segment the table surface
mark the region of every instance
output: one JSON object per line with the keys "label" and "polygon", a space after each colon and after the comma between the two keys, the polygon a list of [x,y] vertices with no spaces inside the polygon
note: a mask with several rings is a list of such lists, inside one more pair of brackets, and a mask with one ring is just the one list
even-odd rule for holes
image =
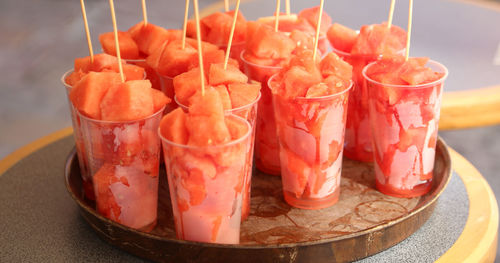
{"label": "table surface", "polygon": [[[0,223],[0,230],[5,227],[1,232],[12,237],[10,229],[33,229],[33,225],[25,225],[29,222],[39,222],[35,232],[23,231],[13,236],[21,241],[24,245],[13,250],[0,250],[0,259],[12,260],[16,258],[22,260],[51,261],[44,249],[51,239],[59,242],[64,241],[62,246],[54,251],[52,259],[56,257],[74,261],[83,261],[87,259],[95,258],[96,255],[84,255],[89,251],[95,251],[99,257],[105,258],[110,261],[121,260],[134,261],[139,260],[106,244],[107,250],[97,246],[96,244],[106,245],[100,241],[95,244],[89,240],[97,241],[97,237],[78,214],[76,204],[71,205],[71,197],[67,194],[63,181],[63,174],[64,158],[70,151],[73,144],[68,136],[72,134],[72,128],[67,128],[40,139],[21,148],[0,161],[0,182],[14,182],[13,177],[26,175],[31,173],[36,175],[34,181],[13,183],[9,187],[13,190],[22,192],[25,187],[38,190],[27,193],[25,198],[32,198],[34,205],[47,208],[45,213],[52,213],[63,208],[56,220],[61,224],[61,228],[53,227],[55,215],[40,213],[41,208],[31,212],[21,209],[15,211],[11,208],[6,210],[11,211],[20,217],[19,224],[15,226]],[[498,209],[497,202],[488,184],[474,166],[454,150],[450,149],[454,172],[461,178],[462,186],[452,186],[453,191],[466,191],[469,204],[467,218],[461,232],[457,233],[457,238],[447,246],[449,248],[436,262],[457,262],[457,260],[465,262],[493,262],[496,256],[498,228]],[[403,253],[416,253],[406,246],[415,246],[415,242],[422,242],[417,235],[424,237],[419,231],[403,243],[383,253],[394,256]],[[8,200],[7,191],[3,191],[0,195],[1,205],[8,208],[20,200]],[[448,199],[442,204],[438,202],[437,212],[444,208],[444,214],[450,214],[443,205],[455,202],[464,203],[459,197]],[[58,176],[62,180],[50,187],[51,192],[44,192],[49,189],[38,189],[37,186],[48,185],[46,180],[57,181]],[[59,154],[35,155],[40,151],[47,151],[46,146],[61,150]],[[39,235],[45,229],[57,229],[50,235]],[[5,240],[1,242],[4,247],[19,241],[14,239],[9,241]],[[43,192],[49,196],[39,199],[33,198]],[[80,238],[84,244],[89,244],[90,248],[79,243]],[[76,225],[74,231],[66,226]],[[11,168],[16,169],[17,173],[12,175]],[[371,259],[367,257],[367,262],[378,262]],[[18,253],[22,252],[37,251],[37,253]],[[416,248],[426,248],[417,244]],[[458,219],[451,219],[455,224]],[[44,167],[36,167],[35,163]],[[428,223],[432,222],[433,215]]]}

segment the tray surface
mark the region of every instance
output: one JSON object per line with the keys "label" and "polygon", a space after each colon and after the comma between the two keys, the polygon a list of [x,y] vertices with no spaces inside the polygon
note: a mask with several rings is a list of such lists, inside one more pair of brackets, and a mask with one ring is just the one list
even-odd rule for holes
{"label": "tray surface", "polygon": [[[287,249],[300,247],[308,249],[318,245],[330,250],[327,254],[333,254],[340,261],[359,259],[381,251],[403,240],[414,232],[426,221],[433,211],[436,201],[446,186],[450,178],[450,159],[444,143],[440,139],[436,149],[436,160],[432,190],[425,196],[409,199],[386,196],[375,190],[372,165],[344,159],[342,176],[340,200],[337,204],[329,208],[318,210],[303,210],[290,207],[283,201],[280,178],[258,173],[254,174],[252,185],[252,201],[250,217],[242,224],[241,235],[241,243],[237,245],[219,245],[176,240],[167,182],[164,172],[160,175],[160,184],[158,214],[158,226],[150,233],[139,232],[106,219],[96,213],[92,204],[82,198],[81,191],[81,183],[77,161],[73,152],[68,158],[66,169],[67,186],[71,195],[79,205],[83,216],[103,239],[137,255],[155,260],[184,259],[182,251],[172,252],[165,250],[165,246],[172,249],[185,247],[211,250],[215,253],[221,249],[230,249],[238,252],[244,258],[242,251],[256,249],[267,250],[268,256],[264,255],[263,259],[269,259],[276,255],[281,259],[294,257]],[[362,248],[362,252],[351,252],[346,255],[341,255],[341,251],[347,248]]]}

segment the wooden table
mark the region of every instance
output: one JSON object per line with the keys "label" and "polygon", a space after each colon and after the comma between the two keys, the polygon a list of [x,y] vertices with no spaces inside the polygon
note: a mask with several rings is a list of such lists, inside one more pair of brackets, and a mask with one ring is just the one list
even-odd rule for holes
{"label": "wooden table", "polygon": [[[496,256],[499,218],[497,201],[489,185],[476,168],[458,153],[450,148],[453,169],[463,182],[469,199],[468,217],[461,233],[451,247],[439,258],[437,262],[493,262]],[[20,167],[16,164],[21,164],[44,148],[59,142],[72,134],[72,128],[66,128],[35,141],[21,148],[0,161],[0,183],[4,182],[2,176],[11,169],[36,170],[39,167]],[[50,233],[52,239],[65,239],[65,246],[58,249],[64,254],[73,251],[85,251],[92,248],[78,247],[70,244],[78,244],[78,240],[73,240],[72,235],[66,230],[61,230],[60,233]],[[63,169],[52,171],[47,171],[62,179],[56,181],[62,186],[58,188],[63,192],[51,193],[45,193],[67,199],[64,201],[70,201],[70,196],[65,192],[63,184]],[[8,254],[0,253],[0,261],[10,261],[14,259],[25,259],[28,255],[12,253]],[[63,167],[64,159],[46,161],[55,163],[57,167]],[[74,209],[68,218],[79,217],[74,203]],[[4,199],[0,199],[0,207],[10,201],[6,195]],[[113,252],[126,257],[129,262],[130,258],[126,252]],[[31,240],[23,240],[23,244],[27,246],[33,246]],[[0,243],[6,244],[7,240],[2,241],[0,236]],[[0,225],[9,225],[4,223],[0,218]],[[58,218],[61,222],[65,222],[65,218]],[[22,224],[22,216],[17,223]],[[20,242],[17,240],[9,240],[9,242]],[[111,257],[108,255],[101,255],[105,258]],[[49,215],[55,218],[59,215]],[[90,239],[98,237],[91,235]],[[86,231],[92,231],[88,227]],[[18,235],[23,236],[23,232]]]}

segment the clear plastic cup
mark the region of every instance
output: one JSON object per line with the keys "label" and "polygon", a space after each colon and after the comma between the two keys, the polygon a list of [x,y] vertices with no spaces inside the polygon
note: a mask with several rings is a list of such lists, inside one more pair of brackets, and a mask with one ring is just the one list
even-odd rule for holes
{"label": "clear plastic cup", "polygon": [[426,65],[436,72],[444,73],[443,77],[431,83],[418,85],[399,85],[383,84],[372,79],[365,72],[377,62],[369,64],[363,71],[363,75],[367,83],[370,120],[374,150],[374,159],[376,186],[379,191],[385,194],[398,197],[414,197],[426,194],[431,189],[440,110],[444,81],[448,74],[447,68],[436,61],[429,61]]}
{"label": "clear plastic cup", "polygon": [[246,51],[243,51],[240,56],[243,62],[244,72],[250,79],[261,83],[261,98],[259,102],[256,127],[255,144],[255,161],[257,169],[265,173],[275,175],[280,175],[279,146],[276,130],[276,126],[272,101],[272,96],[271,91],[268,86],[268,81],[271,76],[279,72],[282,67],[276,66],[266,66],[255,64],[246,60],[244,55]]}
{"label": "clear plastic cup", "polygon": [[[373,162],[373,152],[371,139],[372,135],[370,127],[368,108],[368,91],[362,72],[363,68],[370,63],[382,58],[380,55],[355,55],[339,50],[332,46],[332,51],[344,60],[353,66],[353,76],[354,86],[350,94],[346,127],[344,151],[344,155],[350,159],[365,162]],[[403,52],[403,50],[397,53]]]}
{"label": "clear plastic cup", "polygon": [[[340,194],[340,185],[343,145],[349,94],[352,84],[341,92],[327,96],[312,98],[299,97],[292,99],[287,99],[278,94],[273,94],[274,109],[280,146],[281,171],[284,199],[289,205],[304,209],[319,209],[331,206],[337,202]],[[278,84],[272,81],[274,77],[269,80],[269,86]]]}
{"label": "clear plastic cup", "polygon": [[164,75],[160,75],[158,74],[160,81],[161,85],[161,89],[164,94],[172,100],[172,101],[167,107],[164,113],[168,113],[172,111],[178,107],[177,102],[174,98],[175,96],[175,92],[173,82],[173,77],[166,76]]}
{"label": "clear plastic cup", "polygon": [[[240,117],[248,121],[250,125],[251,129],[251,138],[250,149],[248,153],[247,159],[247,166],[245,167],[246,175],[244,183],[243,199],[242,204],[242,211],[241,220],[243,221],[249,216],[250,212],[251,188],[251,180],[253,172],[253,162],[254,146],[256,126],[258,106],[258,103],[262,95],[259,93],[258,97],[253,101],[247,105],[237,108],[225,111],[224,113],[228,115],[232,114]],[[188,107],[180,103],[175,96],[175,102],[186,112],[188,112]]]}
{"label": "clear plastic cup", "polygon": [[89,118],[76,111],[80,118],[89,171],[92,176],[97,210],[100,214],[107,218],[132,228],[147,232],[153,229],[157,221],[157,210],[160,146],[160,139],[157,132],[164,108],[143,119],[132,121],[104,121]]}
{"label": "clear plastic cup", "polygon": [[74,70],[70,70],[62,75],[61,81],[65,88],[68,100],[70,112],[72,123],[74,140],[79,163],[80,171],[82,179],[83,193],[85,197],[90,200],[95,200],[94,192],[93,188],[92,179],[88,169],[88,165],[85,152],[85,148],[82,137],[82,133],[80,119],[69,97],[70,92],[72,87],[66,83],[66,79]]}
{"label": "clear plastic cup", "polygon": [[247,164],[251,141],[251,128],[249,122],[235,115],[229,115],[225,118],[233,118],[237,121],[245,124],[248,128],[247,133],[239,139],[220,145],[201,147],[177,144],[161,136],[164,154],[177,237],[184,240],[213,243],[238,244],[240,235],[241,211]]}

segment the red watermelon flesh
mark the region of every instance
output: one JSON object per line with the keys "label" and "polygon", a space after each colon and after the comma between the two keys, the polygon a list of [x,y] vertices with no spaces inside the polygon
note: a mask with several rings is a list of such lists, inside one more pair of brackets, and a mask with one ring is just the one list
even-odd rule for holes
{"label": "red watermelon flesh", "polygon": [[330,53],[321,60],[320,65],[320,70],[323,77],[326,78],[331,75],[335,75],[346,82],[348,82],[352,79],[352,75],[353,67],[348,63],[341,59],[336,53]]}
{"label": "red watermelon flesh", "polygon": [[102,120],[115,121],[129,121],[142,119],[153,114],[154,112],[154,105],[150,80],[136,80],[134,81],[128,81],[112,87],[108,90],[103,98],[100,106],[102,113]]}
{"label": "red watermelon flesh", "polygon": [[196,49],[187,44],[183,50],[181,41],[173,41],[166,46],[163,52],[159,62],[157,70],[159,74],[170,77],[174,77],[182,73],[187,72],[193,60],[197,59],[198,54]]}
{"label": "red watermelon flesh", "polygon": [[95,174],[93,177],[93,182],[95,190],[97,207],[97,211],[102,215],[119,223],[120,223],[119,218],[121,214],[121,207],[117,203],[114,196],[112,190],[111,192],[110,186],[115,183],[120,182],[120,179],[115,176],[115,166],[111,164],[105,163]]}
{"label": "red watermelon flesh", "polygon": [[247,125],[246,125],[240,121],[238,121],[234,118],[227,118],[226,117],[225,122],[231,135],[232,140],[234,140],[238,139],[242,137],[248,132],[248,128]]}
{"label": "red watermelon flesh", "polygon": [[294,42],[282,32],[275,32],[273,28],[267,25],[256,22],[249,22],[247,30],[247,41],[246,50],[257,57],[264,58],[278,59],[282,59],[290,56],[296,46]]}
{"label": "red watermelon flesh", "polygon": [[65,78],[67,79],[64,80],[66,84],[70,86],[74,86],[77,82],[81,80],[85,74],[80,70],[78,71],[74,71]]}
{"label": "red watermelon flesh", "polygon": [[218,92],[222,102],[224,111],[225,110],[229,110],[232,109],[232,106],[230,97],[227,89],[225,85],[220,85],[218,86],[214,86],[214,87],[217,91]]}
{"label": "red watermelon flesh", "polygon": [[[139,50],[136,43],[132,38],[130,34],[127,32],[118,31],[118,36],[120,51],[121,58],[126,59],[139,59]],[[107,32],[99,35],[99,40],[103,49],[105,53],[115,56],[117,55],[116,53],[115,38],[113,32]]]}
{"label": "red watermelon flesh", "polygon": [[345,52],[350,53],[356,41],[358,35],[356,31],[343,25],[335,23],[327,30],[327,36],[332,46],[336,49]]}
{"label": "red watermelon flesh", "polygon": [[[314,31],[317,27],[319,15],[320,8],[321,7],[317,6],[316,7],[308,8],[302,10],[298,15],[299,20],[304,19],[309,22],[309,23],[314,29]],[[322,15],[320,31],[322,35],[325,35],[328,29],[331,25],[332,24],[332,20],[330,16],[325,12],[324,11]]]}
{"label": "red watermelon flesh", "polygon": [[209,84],[214,86],[223,84],[224,85],[235,83],[244,83],[248,82],[248,78],[245,74],[240,71],[239,67],[232,65],[228,64],[226,70],[223,63],[219,63],[217,64],[213,64],[210,66],[209,77]]}
{"label": "red watermelon flesh", "polygon": [[[225,13],[219,12],[214,13],[200,20],[200,25],[201,39],[210,43],[214,44],[218,46],[227,45],[231,30],[233,21],[234,11],[230,11]],[[245,41],[246,33],[246,20],[241,12],[239,12],[233,37],[233,43],[239,43]],[[194,21],[190,20],[188,23],[188,27],[187,34],[189,37],[196,38],[196,27]]]}
{"label": "red watermelon flesh", "polygon": [[101,119],[101,110],[100,105],[101,101],[109,89],[118,87],[121,80],[119,74],[110,72],[88,72],[71,90],[70,95],[70,99],[75,107],[77,109],[83,114],[94,119]]}
{"label": "red watermelon flesh", "polygon": [[[201,90],[200,69],[198,68],[194,68],[173,78],[173,84],[177,100],[184,105],[189,105],[189,99],[199,90]],[[204,78],[205,86],[208,86],[207,78]]]}
{"label": "red watermelon flesh", "polygon": [[152,92],[153,104],[153,112],[156,112],[160,110],[164,107],[171,102],[171,99],[167,97],[164,93],[159,90],[155,89],[152,89],[151,92]]}
{"label": "red watermelon flesh", "polygon": [[168,114],[163,117],[160,124],[160,132],[163,137],[175,143],[186,145],[187,144],[189,135],[186,127],[186,123],[187,115],[181,108],[177,108]]}
{"label": "red watermelon flesh", "polygon": [[[131,27],[128,31],[132,38],[135,42],[140,52],[146,55],[150,55],[153,50],[152,47],[157,48],[158,44],[164,41],[168,41],[169,35],[166,29],[150,23],[144,26],[144,21],[142,21],[137,24]],[[153,45],[153,42],[157,43]]]}
{"label": "red watermelon flesh", "polygon": [[227,89],[231,100],[232,108],[238,108],[247,105],[254,101],[258,96],[261,88],[261,84],[237,83],[229,84]]}
{"label": "red watermelon flesh", "polygon": [[375,54],[380,55],[394,55],[403,50],[406,44],[406,34],[404,30],[392,24],[390,31],[385,24],[375,24],[373,25],[368,25],[362,26],[359,34],[351,51],[352,54],[371,55]]}

